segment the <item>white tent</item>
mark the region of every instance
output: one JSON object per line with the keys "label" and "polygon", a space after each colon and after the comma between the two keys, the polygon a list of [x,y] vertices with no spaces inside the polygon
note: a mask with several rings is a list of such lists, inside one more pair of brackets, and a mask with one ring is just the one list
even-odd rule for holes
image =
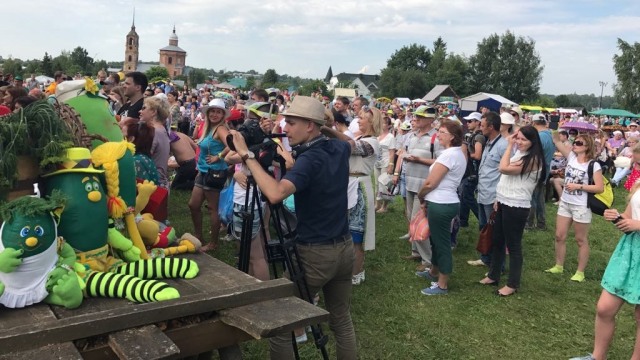
{"label": "white tent", "polygon": [[428,101],[418,98],[411,101],[411,102],[415,104],[416,103],[425,103]]}
{"label": "white tent", "polygon": [[[35,79],[40,83],[45,84],[48,82],[50,83],[54,81],[56,79],[43,75],[39,75],[41,76],[36,76]],[[27,80],[28,82],[28,79]]]}
{"label": "white tent", "polygon": [[575,109],[569,108],[559,108],[557,109],[559,113],[569,113],[573,114],[574,113],[578,113],[579,111]]}
{"label": "white tent", "polygon": [[478,111],[480,107],[486,107],[494,111],[498,111],[501,106],[507,105],[511,105],[513,106],[518,104],[499,95],[481,92],[476,94],[466,97],[460,100],[460,106],[462,111]]}

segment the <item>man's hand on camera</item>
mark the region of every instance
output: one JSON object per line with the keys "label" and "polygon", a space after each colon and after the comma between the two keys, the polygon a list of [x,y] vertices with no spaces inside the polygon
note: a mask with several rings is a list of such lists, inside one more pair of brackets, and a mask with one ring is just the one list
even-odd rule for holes
{"label": "man's hand on camera", "polygon": [[249,151],[244,138],[240,133],[234,130],[230,130],[230,134],[232,135],[233,139],[233,144],[235,147],[237,153],[242,157],[244,157],[248,152]]}

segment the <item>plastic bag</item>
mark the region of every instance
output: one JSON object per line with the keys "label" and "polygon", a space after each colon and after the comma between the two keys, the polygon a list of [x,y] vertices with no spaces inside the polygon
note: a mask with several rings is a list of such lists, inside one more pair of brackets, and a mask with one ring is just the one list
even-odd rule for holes
{"label": "plastic bag", "polygon": [[232,178],[229,183],[220,193],[218,210],[218,214],[220,219],[223,224],[228,225],[232,222],[233,218],[233,208],[234,190],[235,180]]}

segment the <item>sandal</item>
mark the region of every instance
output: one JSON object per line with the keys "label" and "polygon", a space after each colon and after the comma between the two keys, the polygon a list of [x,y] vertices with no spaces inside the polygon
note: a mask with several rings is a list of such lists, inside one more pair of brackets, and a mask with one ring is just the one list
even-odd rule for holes
{"label": "sandal", "polygon": [[495,293],[497,295],[501,297],[506,297],[511,296],[517,293],[517,289],[515,289],[509,288],[510,289],[514,290],[513,291],[507,294],[504,294],[499,291],[505,288],[508,288],[507,286],[506,286],[501,289],[496,290]]}
{"label": "sandal", "polygon": [[[479,281],[478,283],[482,285],[489,286],[498,286],[499,282],[497,281],[491,280],[490,278],[486,277],[485,278]],[[487,279],[489,280],[484,280]]]}

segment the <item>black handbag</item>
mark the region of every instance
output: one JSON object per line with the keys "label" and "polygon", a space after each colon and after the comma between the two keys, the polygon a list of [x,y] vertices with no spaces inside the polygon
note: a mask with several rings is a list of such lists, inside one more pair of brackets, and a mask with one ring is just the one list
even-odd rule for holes
{"label": "black handbag", "polygon": [[215,170],[211,169],[206,173],[205,180],[206,185],[211,187],[218,188],[223,188],[226,182],[227,174],[227,170]]}

